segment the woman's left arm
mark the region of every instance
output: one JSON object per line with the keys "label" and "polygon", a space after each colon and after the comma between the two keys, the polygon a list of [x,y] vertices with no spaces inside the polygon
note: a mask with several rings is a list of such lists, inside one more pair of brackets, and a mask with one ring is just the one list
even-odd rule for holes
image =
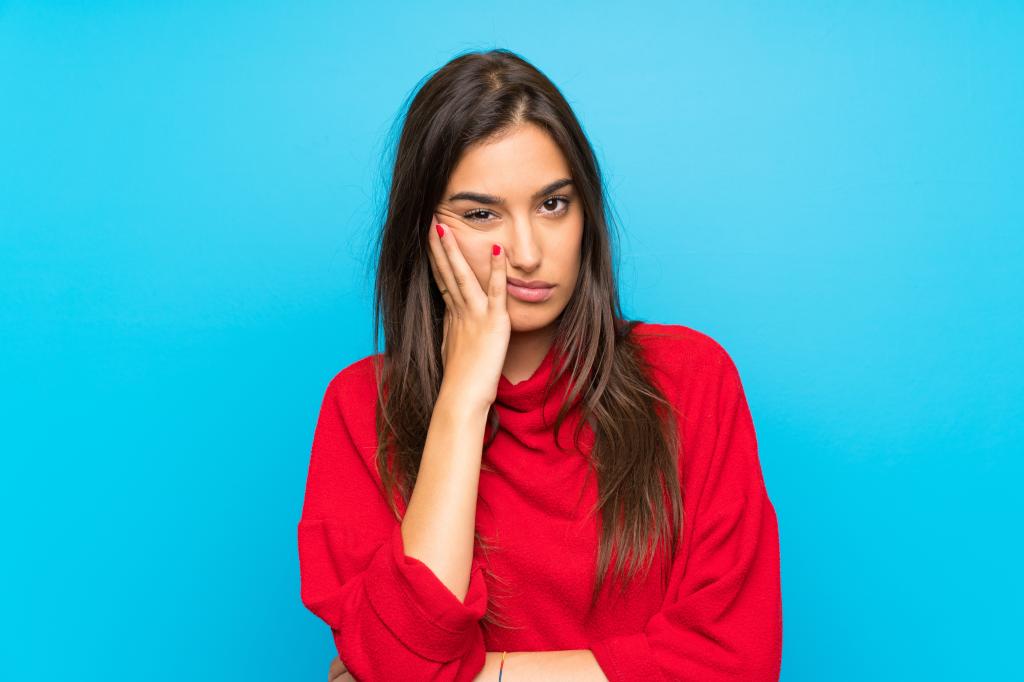
{"label": "woman's left arm", "polygon": [[[535,652],[507,652],[502,675],[502,681],[550,680],[560,682],[608,682],[608,678],[603,674],[590,649]],[[492,682],[497,680],[501,666],[502,652],[487,652],[484,667],[474,679],[474,682]],[[336,657],[330,665],[328,678],[329,682],[360,682],[348,672],[340,657]]]}
{"label": "woman's left arm", "polygon": [[736,367],[726,352],[721,348],[712,433],[706,441],[712,449],[698,459],[707,463],[694,478],[702,482],[694,490],[696,506],[687,519],[692,525],[692,539],[687,550],[678,554],[663,608],[650,618],[642,632],[600,638],[589,647],[610,682],[657,682],[673,680],[776,682],[781,671],[782,615],[778,521],[763,480],[753,422]]}
{"label": "woman's left arm", "polygon": [[[604,638],[592,643],[590,649],[537,652],[509,652],[506,657],[502,682],[668,682],[672,681],[715,682],[776,682],[780,675],[782,630],[778,539],[775,512],[766,493],[761,493],[746,501],[719,508],[709,508],[703,512],[694,551],[701,554],[691,560],[678,597],[667,604],[649,620],[643,632]],[[501,652],[486,652],[485,665],[473,682],[492,682],[498,680]]]}
{"label": "woman's left arm", "polygon": [[[577,649],[535,652],[525,651],[507,652],[502,675],[502,682],[545,682],[608,682],[590,649]],[[502,652],[487,652],[484,666],[473,682],[496,682],[501,664]]]}

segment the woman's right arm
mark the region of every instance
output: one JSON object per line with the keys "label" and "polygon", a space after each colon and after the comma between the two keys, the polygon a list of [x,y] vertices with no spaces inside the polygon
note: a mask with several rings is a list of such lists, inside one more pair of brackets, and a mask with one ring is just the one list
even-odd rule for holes
{"label": "woman's right arm", "polygon": [[[304,604],[331,625],[342,662],[360,682],[397,679],[472,680],[484,666],[486,653],[479,621],[486,611],[487,594],[480,562],[474,556],[475,515],[486,419],[497,390],[511,331],[506,294],[506,263],[503,249],[493,247],[488,278],[480,283],[462,254],[454,232],[431,225],[428,237],[430,265],[446,304],[442,349],[443,379],[433,410],[414,487],[403,519],[379,542],[367,523],[368,511],[385,504],[373,473],[376,435],[366,417],[358,430],[360,442],[368,442],[368,457],[360,453],[345,422],[343,371],[329,387],[315,435],[300,536]],[[366,383],[354,396],[372,393]]]}
{"label": "woman's right arm", "polygon": [[486,609],[487,593],[480,563],[472,558],[472,538],[485,413],[481,415],[438,399],[431,421],[418,477],[403,523],[393,521],[375,476],[371,442],[367,440],[365,417],[350,403],[366,389],[352,390],[359,377],[347,370],[340,373],[327,387],[315,430],[298,537],[302,603],[330,626],[338,653],[347,670],[360,682],[379,680],[473,680],[486,661],[480,620]]}
{"label": "woman's right arm", "polygon": [[486,280],[481,282],[464,257],[454,230],[437,222],[428,229],[428,256],[433,276],[445,302],[442,348],[443,378],[430,423],[417,478],[401,528],[407,554],[427,564],[448,588],[462,600],[468,590],[473,556],[475,521],[484,434],[489,408],[494,401],[509,342],[511,326],[507,308],[505,254],[496,244],[491,250],[490,269]]}
{"label": "woman's right arm", "polygon": [[422,561],[458,599],[464,600],[468,590],[473,554],[476,509],[484,433],[489,406],[460,403],[456,395],[445,395],[443,390],[434,407],[415,485],[401,527],[406,555]]}

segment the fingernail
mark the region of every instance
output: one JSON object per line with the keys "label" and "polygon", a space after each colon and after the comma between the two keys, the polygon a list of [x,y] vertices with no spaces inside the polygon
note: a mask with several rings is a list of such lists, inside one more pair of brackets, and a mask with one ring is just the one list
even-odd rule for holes
{"label": "fingernail", "polygon": [[440,223],[439,223],[435,225],[439,238],[444,236],[444,229]]}
{"label": "fingernail", "polygon": [[492,247],[492,255],[497,256],[501,253],[501,248],[498,244],[494,244]]}

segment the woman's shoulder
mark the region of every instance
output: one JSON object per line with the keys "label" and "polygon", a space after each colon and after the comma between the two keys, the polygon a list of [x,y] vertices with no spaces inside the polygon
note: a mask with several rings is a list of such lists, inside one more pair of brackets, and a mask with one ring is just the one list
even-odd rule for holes
{"label": "woman's shoulder", "polygon": [[678,379],[691,378],[695,374],[716,374],[725,371],[735,371],[735,365],[730,355],[721,343],[708,333],[683,324],[646,322],[640,321],[634,325],[632,335],[643,350],[651,365],[668,373]]}
{"label": "woman's shoulder", "polygon": [[372,353],[351,362],[335,373],[328,383],[328,391],[348,392],[352,391],[359,392],[367,390],[376,391],[375,364],[383,360],[383,353]]}
{"label": "woman's shoulder", "polygon": [[361,434],[374,432],[375,407],[377,400],[377,387],[375,373],[375,361],[384,357],[380,352],[367,355],[349,363],[335,373],[329,381],[325,390],[322,407],[330,407],[352,431]]}
{"label": "woman's shoulder", "polygon": [[708,333],[683,325],[664,323],[654,323],[639,321],[633,329],[633,336],[645,351],[658,358],[706,364],[720,364],[729,358],[729,353],[719,341]]}

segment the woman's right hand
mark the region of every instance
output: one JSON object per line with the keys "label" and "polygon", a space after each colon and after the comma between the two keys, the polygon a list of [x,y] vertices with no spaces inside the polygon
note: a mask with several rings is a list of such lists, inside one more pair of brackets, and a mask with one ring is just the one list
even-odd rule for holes
{"label": "woman's right hand", "polygon": [[[438,221],[435,213],[430,229],[428,254],[435,282],[441,290],[446,305],[442,346],[443,378],[441,392],[448,392],[461,404],[475,405],[485,411],[494,402],[510,339],[511,323],[507,307],[506,274],[506,256],[502,247],[497,254],[490,250],[490,269],[486,293],[465,258],[450,227]],[[443,230],[443,237],[437,232],[438,223]]]}

